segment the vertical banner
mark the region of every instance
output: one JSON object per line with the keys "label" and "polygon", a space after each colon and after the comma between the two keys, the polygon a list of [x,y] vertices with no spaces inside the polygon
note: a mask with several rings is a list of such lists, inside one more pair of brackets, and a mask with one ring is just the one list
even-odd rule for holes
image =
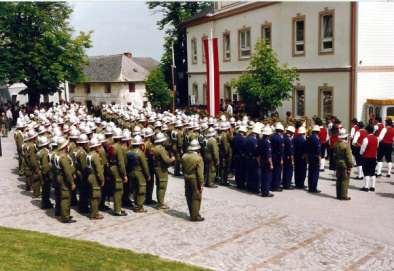
{"label": "vertical banner", "polygon": [[171,68],[172,72],[172,84],[173,90],[172,88],[173,95],[172,112],[173,114],[175,111],[175,109],[178,109],[178,101],[177,88],[176,71],[175,61],[174,54],[174,47],[172,43],[172,64]]}
{"label": "vertical banner", "polygon": [[209,115],[214,117],[220,113],[220,92],[219,71],[218,48],[218,38],[213,38],[211,33],[211,38],[203,40],[206,59],[207,81],[207,110]]}

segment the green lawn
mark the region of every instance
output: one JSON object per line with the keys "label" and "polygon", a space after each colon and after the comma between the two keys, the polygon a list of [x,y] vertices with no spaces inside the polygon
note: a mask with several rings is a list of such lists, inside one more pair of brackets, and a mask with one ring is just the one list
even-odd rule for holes
{"label": "green lawn", "polygon": [[157,256],[146,254],[139,254],[123,249],[118,249],[104,246],[94,242],[83,241],[66,238],[52,236],[52,235],[23,230],[0,227],[0,270],[54,270],[58,271],[63,270],[150,270],[207,270],[178,262],[174,262],[161,259]]}

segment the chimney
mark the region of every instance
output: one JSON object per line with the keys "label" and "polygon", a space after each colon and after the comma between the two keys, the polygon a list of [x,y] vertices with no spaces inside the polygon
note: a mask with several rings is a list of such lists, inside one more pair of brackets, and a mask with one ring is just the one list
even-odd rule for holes
{"label": "chimney", "polygon": [[132,58],[132,54],[128,52],[124,53],[123,54],[130,59]]}

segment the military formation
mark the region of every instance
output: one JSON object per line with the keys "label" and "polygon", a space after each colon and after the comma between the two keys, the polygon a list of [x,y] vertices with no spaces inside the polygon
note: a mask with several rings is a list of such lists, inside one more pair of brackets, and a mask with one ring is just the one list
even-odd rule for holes
{"label": "military formation", "polygon": [[[41,198],[41,209],[55,208],[55,215],[60,216],[63,223],[72,223],[76,222],[70,214],[70,206],[77,206],[80,213],[88,213],[91,220],[104,219],[100,212],[111,210],[107,203],[113,197],[113,216],[126,216],[125,206],[137,213],[147,212],[143,205],[155,205],[158,210],[170,209],[165,200],[169,173],[168,169],[173,166],[175,176],[183,176],[185,181],[185,194],[191,221],[203,221],[200,211],[203,188],[216,188],[220,185],[229,186],[229,180],[234,176],[237,187],[268,198],[284,190],[302,189],[312,193],[319,193],[318,187],[319,173],[325,170],[326,158],[330,161],[329,169],[335,170],[337,185],[337,199],[349,200],[347,192],[354,159],[358,168],[358,177],[365,180],[363,191],[375,191],[376,174],[381,175],[383,157],[388,164],[388,177],[391,173],[391,156],[393,136],[392,121],[387,119],[385,127],[377,117],[376,123],[365,128],[362,122],[353,121],[350,137],[337,118],[327,117],[324,125],[321,119],[313,117],[314,125],[306,118],[295,120],[289,116],[284,122],[276,116],[260,121],[253,121],[247,116],[237,119],[221,115],[215,118],[190,115],[178,110],[173,114],[167,111],[160,113],[143,108],[138,109],[131,106],[103,105],[101,118],[89,114],[86,107],[75,104],[64,104],[48,109],[35,110],[33,114],[19,116],[14,137],[19,158],[19,176],[25,176],[27,191],[32,190],[33,198]],[[52,192],[55,199],[55,206],[50,201]],[[153,200],[156,185],[156,201]]]}

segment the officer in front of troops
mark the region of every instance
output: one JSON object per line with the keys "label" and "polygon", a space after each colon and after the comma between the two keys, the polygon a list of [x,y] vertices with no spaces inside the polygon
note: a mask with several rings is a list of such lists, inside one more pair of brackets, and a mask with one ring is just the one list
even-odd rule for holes
{"label": "officer in front of troops", "polygon": [[28,133],[28,141],[25,145],[25,151],[24,149],[25,158],[27,166],[26,171],[25,169],[26,175],[27,183],[32,185],[33,191],[33,198],[39,198],[41,195],[41,186],[39,174],[39,163],[38,163],[36,155],[37,151],[36,144],[35,144],[37,140],[37,133],[32,128]]}
{"label": "officer in front of troops", "polygon": [[229,186],[228,179],[229,168],[231,160],[231,153],[230,140],[228,132],[230,128],[230,126],[228,126],[226,122],[222,122],[220,125],[220,131],[221,131],[217,138],[218,140],[219,153],[220,161],[220,184],[224,186]]}
{"label": "officer in front of troops", "polygon": [[50,169],[48,156],[49,152],[48,147],[50,143],[49,139],[47,137],[43,136],[38,139],[38,147],[39,151],[37,153],[37,159],[39,163],[40,167],[40,177],[42,185],[42,194],[41,209],[49,209],[54,207],[50,201],[50,192],[51,186],[50,173]]}
{"label": "officer in front of troops", "polygon": [[272,161],[272,150],[271,146],[270,137],[272,133],[272,129],[268,125],[263,128],[263,138],[259,141],[259,145],[258,150],[260,157],[260,162],[262,179],[261,184],[262,197],[273,197],[274,195],[270,193],[272,181],[273,162]]}
{"label": "officer in front of troops", "polygon": [[352,168],[353,163],[352,158],[352,152],[349,144],[347,141],[348,134],[344,128],[339,131],[338,136],[340,140],[334,146],[333,155],[336,162],[336,178],[337,176],[336,185],[336,191],[337,199],[342,200],[348,200],[352,199],[348,196],[348,188],[350,179],[350,175]]}
{"label": "officer in front of troops", "polygon": [[238,189],[244,189],[245,187],[245,167],[246,167],[244,159],[243,147],[246,139],[245,137],[247,129],[246,126],[240,126],[238,133],[235,136],[232,142],[235,170],[235,180]]}
{"label": "officer in front of troops", "polygon": [[125,165],[123,152],[120,145],[123,134],[122,130],[120,128],[116,128],[114,132],[113,137],[114,143],[108,147],[108,157],[109,166],[111,177],[111,181],[113,185],[114,189],[113,195],[114,199],[114,216],[125,216],[128,214],[122,210],[123,183],[128,181]]}
{"label": "officer in front of troops", "polygon": [[59,170],[59,174],[57,176],[57,180],[60,187],[61,193],[61,223],[72,223],[76,222],[70,215],[71,192],[75,190],[76,186],[74,182],[75,176],[72,175],[72,162],[70,157],[66,153],[67,149],[67,145],[69,141],[63,137],[58,138],[58,150],[59,152],[55,155],[54,162],[55,167]]}
{"label": "officer in front of troops", "polygon": [[294,163],[294,153],[293,138],[292,138],[295,131],[295,129],[293,126],[289,126],[286,131],[285,135],[283,136],[284,146],[283,168],[283,189],[288,190],[292,190],[294,189],[291,185],[293,175]]}
{"label": "officer in front of troops", "polygon": [[320,169],[321,157],[321,142],[317,135],[320,131],[320,127],[318,125],[314,125],[312,131],[312,135],[307,138],[306,143],[306,157],[308,165],[308,180],[309,192],[314,193],[320,193],[321,191],[317,189],[318,182]]}
{"label": "officer in front of troops", "polygon": [[183,136],[181,130],[183,124],[181,120],[177,120],[175,124],[175,128],[174,129],[171,133],[172,147],[172,153],[175,157],[176,159],[174,167],[174,176],[182,176],[180,172],[181,162],[181,158],[183,154],[183,148],[182,150],[183,144]]}
{"label": "officer in front of troops", "polygon": [[185,182],[185,194],[188,206],[191,221],[204,221],[204,218],[199,214],[200,209],[202,196],[204,175],[204,163],[202,157],[198,153],[200,146],[197,140],[192,140],[187,153],[183,155],[182,159],[182,163]]}
{"label": "officer in front of troops", "polygon": [[155,145],[153,152],[153,162],[155,171],[156,179],[157,208],[157,209],[162,210],[169,209],[169,207],[165,204],[164,200],[167,187],[168,179],[168,167],[175,161],[175,157],[170,158],[167,151],[166,152],[165,145],[166,137],[163,133],[159,132],[156,136],[154,141]]}
{"label": "officer in front of troops", "polygon": [[206,135],[206,139],[204,141],[204,152],[205,158],[204,160],[206,168],[205,173],[206,174],[205,179],[205,186],[211,188],[217,188],[218,186],[214,184],[214,179],[215,181],[217,167],[219,166],[219,151],[216,139],[213,137],[217,134],[216,133],[215,129],[212,127],[210,127]]}
{"label": "officer in front of troops", "polygon": [[272,157],[274,169],[273,168],[272,185],[271,191],[280,192],[284,190],[280,187],[280,186],[282,174],[282,170],[284,151],[284,143],[282,134],[283,134],[284,129],[283,125],[279,122],[278,122],[275,127],[276,133],[272,134],[270,139],[272,147]]}
{"label": "officer in front of troops", "polygon": [[146,157],[142,149],[143,143],[141,136],[138,135],[134,137],[132,144],[132,148],[128,154],[127,153],[129,168],[130,166],[132,180],[131,181],[133,185],[135,212],[140,213],[146,212],[148,211],[142,207],[145,201],[146,193],[147,182],[151,181],[151,178],[147,161]]}
{"label": "officer in front of troops", "polygon": [[18,121],[16,127],[17,130],[16,131],[14,135],[14,138],[16,143],[16,147],[18,155],[18,162],[19,176],[23,176],[25,173],[25,171],[24,162],[22,161],[23,157],[22,147],[23,143],[23,129],[26,127],[22,121]]}
{"label": "officer in front of troops", "polygon": [[87,156],[88,178],[88,181],[91,187],[90,215],[89,218],[92,220],[99,220],[104,217],[98,213],[99,209],[99,205],[101,194],[101,187],[103,187],[105,182],[104,175],[104,168],[101,160],[99,154],[100,149],[102,146],[98,138],[96,136],[90,140],[89,145],[89,153]]}

